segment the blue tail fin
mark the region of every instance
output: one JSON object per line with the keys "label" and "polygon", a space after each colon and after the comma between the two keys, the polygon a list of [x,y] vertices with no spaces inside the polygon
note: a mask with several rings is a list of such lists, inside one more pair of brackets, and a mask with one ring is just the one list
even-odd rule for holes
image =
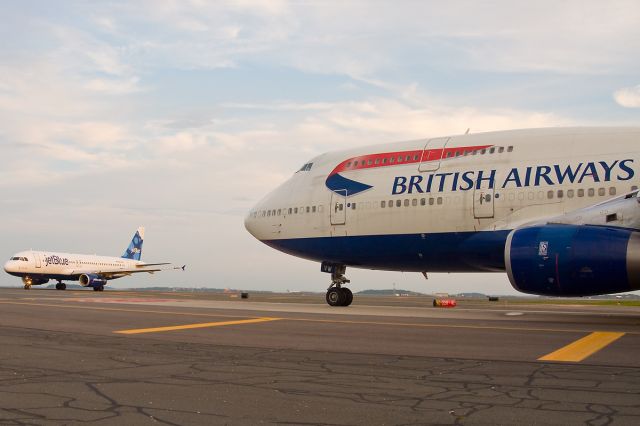
{"label": "blue tail fin", "polygon": [[130,259],[138,261],[141,259],[142,248],[144,237],[144,227],[139,227],[137,231],[127,249],[122,256],[122,258]]}

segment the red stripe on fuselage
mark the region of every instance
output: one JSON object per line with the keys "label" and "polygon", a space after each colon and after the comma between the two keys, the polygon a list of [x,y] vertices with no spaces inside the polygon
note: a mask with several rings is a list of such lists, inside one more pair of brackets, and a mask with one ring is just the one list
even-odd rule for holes
{"label": "red stripe on fuselage", "polygon": [[493,145],[483,145],[481,146],[474,146],[428,149],[426,150],[418,150],[391,152],[359,156],[350,158],[342,162],[331,172],[329,176],[345,171],[367,169],[383,167],[398,166],[408,164],[434,161],[463,156],[472,152],[490,147]]}

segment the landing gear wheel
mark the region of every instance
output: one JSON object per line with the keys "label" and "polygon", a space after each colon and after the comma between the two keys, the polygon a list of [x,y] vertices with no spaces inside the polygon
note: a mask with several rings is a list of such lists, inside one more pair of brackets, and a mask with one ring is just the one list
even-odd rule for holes
{"label": "landing gear wheel", "polygon": [[61,283],[57,283],[55,288],[57,289],[55,290],[65,290],[66,288],[66,284],[59,282]]}
{"label": "landing gear wheel", "polygon": [[26,290],[30,290],[31,286],[32,285],[26,284],[24,286],[25,291]]}
{"label": "landing gear wheel", "polygon": [[326,299],[327,303],[331,306],[342,306],[346,298],[346,294],[343,292],[341,288],[333,287],[327,291],[326,295]]}
{"label": "landing gear wheel", "polygon": [[341,288],[341,289],[345,295],[345,300],[343,305],[341,306],[349,306],[353,301],[353,295],[352,291],[348,288],[344,287],[345,288]]}
{"label": "landing gear wheel", "polygon": [[102,291],[104,290],[104,286],[95,286],[97,287],[93,287],[94,291]]}

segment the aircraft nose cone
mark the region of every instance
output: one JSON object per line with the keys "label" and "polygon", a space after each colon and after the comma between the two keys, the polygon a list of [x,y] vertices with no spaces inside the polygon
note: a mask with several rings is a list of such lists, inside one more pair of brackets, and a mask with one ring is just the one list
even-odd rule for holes
{"label": "aircraft nose cone", "polygon": [[4,271],[6,272],[10,272],[10,263],[9,261],[4,264]]}
{"label": "aircraft nose cone", "polygon": [[255,228],[255,219],[253,218],[251,213],[250,213],[246,215],[244,222],[245,229],[253,236],[256,237]]}

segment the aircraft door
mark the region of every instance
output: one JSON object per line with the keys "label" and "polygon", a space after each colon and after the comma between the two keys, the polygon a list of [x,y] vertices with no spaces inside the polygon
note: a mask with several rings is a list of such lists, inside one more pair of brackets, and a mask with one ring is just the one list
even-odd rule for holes
{"label": "aircraft door", "polygon": [[333,191],[331,196],[330,215],[330,219],[331,225],[344,225],[346,222],[346,202],[347,190],[345,189],[343,190],[337,190]]}
{"label": "aircraft door", "polygon": [[488,187],[492,184],[488,181],[481,181],[480,188],[474,189],[474,200],[473,204],[474,216],[476,219],[485,218],[494,218],[494,189]]}
{"label": "aircraft door", "polygon": [[36,268],[41,268],[41,258],[39,253],[32,253],[34,257],[35,265]]}
{"label": "aircraft door", "polygon": [[443,157],[444,150],[451,138],[447,137],[437,138],[428,140],[424,147],[419,168],[419,172],[425,172],[434,171],[439,169],[441,160]]}

